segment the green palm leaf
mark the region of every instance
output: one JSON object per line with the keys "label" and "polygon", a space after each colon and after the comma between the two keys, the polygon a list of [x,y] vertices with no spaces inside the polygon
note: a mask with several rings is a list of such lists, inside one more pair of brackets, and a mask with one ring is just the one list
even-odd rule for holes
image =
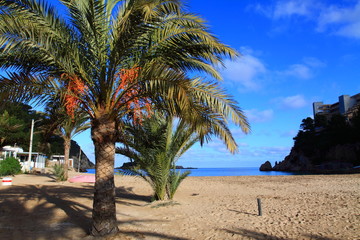
{"label": "green palm leaf", "polygon": [[[115,208],[115,195],[107,188],[114,188],[113,171],[115,148],[115,141],[124,133],[121,127],[125,125],[124,121],[131,120],[136,109],[129,107],[128,101],[136,99],[148,99],[152,104],[153,109],[165,109],[171,115],[180,117],[187,123],[191,123],[191,129],[199,135],[201,143],[209,138],[208,133],[216,134],[226,142],[230,151],[236,151],[236,145],[226,124],[228,116],[246,132],[249,127],[244,115],[234,102],[211,84],[193,80],[188,78],[188,72],[194,70],[206,73],[217,79],[222,79],[215,67],[222,64],[224,58],[237,56],[237,52],[222,43],[210,33],[202,19],[185,11],[181,0],[59,0],[65,7],[66,16],[59,14],[49,1],[37,0],[0,0],[0,68],[8,73],[0,78],[0,100],[11,100],[45,105],[55,96],[64,96],[71,79],[62,75],[75,77],[84,84],[84,93],[78,97],[79,111],[85,111],[91,122],[92,138],[94,142],[97,168],[94,201],[92,234],[101,235],[117,231]],[[123,69],[129,69],[139,67],[139,75],[133,86],[118,90],[122,80],[116,75]],[[134,86],[139,89],[129,100],[125,97],[134,90]],[[104,213],[105,205],[108,210]]]}

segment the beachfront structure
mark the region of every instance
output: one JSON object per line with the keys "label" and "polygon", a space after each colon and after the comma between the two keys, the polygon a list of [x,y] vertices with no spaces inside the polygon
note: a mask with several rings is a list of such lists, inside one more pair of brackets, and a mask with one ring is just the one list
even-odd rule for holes
{"label": "beachfront structure", "polygon": [[[31,154],[30,171],[32,168],[36,168],[40,169],[45,168],[46,164],[46,160],[47,156],[44,154],[36,152],[32,152]],[[25,167],[28,161],[29,156],[29,152],[21,152],[23,153],[18,153],[18,154],[17,158],[20,160],[20,164],[24,167]]]}
{"label": "beachfront structure", "polygon": [[23,152],[23,149],[19,147],[13,146],[15,147],[9,146],[5,146],[1,148],[0,149],[0,160],[2,160],[8,157],[13,157],[17,158],[17,154],[20,152]]}
{"label": "beachfront structure", "polygon": [[[49,161],[49,166],[52,166],[56,164],[64,164],[64,155],[52,155],[50,160]],[[72,158],[70,158],[69,161],[69,167],[73,168],[74,162]]]}
{"label": "beachfront structure", "polygon": [[317,114],[321,115],[324,115],[329,118],[333,115],[336,114],[340,114],[346,116],[347,118],[351,118],[354,113],[360,105],[360,93],[352,96],[347,95],[343,95],[339,96],[339,101],[335,103],[331,104],[323,104],[323,102],[314,102],[313,105],[313,110],[314,118]]}
{"label": "beachfront structure", "polygon": [[[8,157],[14,157],[18,159],[22,167],[22,170],[25,170],[29,157],[29,152],[24,152],[22,148],[14,146],[15,147],[9,146],[5,146],[0,149],[0,160],[2,160]],[[45,168],[46,156],[45,154],[34,152],[32,152],[31,155],[30,169],[35,168]]]}
{"label": "beachfront structure", "polygon": [[[22,148],[19,147],[5,146],[1,148],[0,149],[0,160],[2,160],[8,157],[13,157],[17,158],[22,166],[22,170],[27,170],[24,168],[28,165],[27,164],[29,157],[29,152],[24,152]],[[32,152],[31,154],[31,158],[30,169],[35,168],[45,168],[46,166],[46,161],[47,157],[45,154],[36,152]],[[63,164],[64,162],[64,155],[52,155],[50,160],[49,158],[48,163],[50,167],[56,164]],[[74,167],[74,161],[71,157],[69,160],[69,167]]]}

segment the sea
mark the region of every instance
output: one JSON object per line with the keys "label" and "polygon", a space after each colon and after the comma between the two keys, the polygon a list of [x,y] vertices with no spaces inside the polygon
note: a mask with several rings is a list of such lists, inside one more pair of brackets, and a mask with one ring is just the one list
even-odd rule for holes
{"label": "sea", "polygon": [[[295,175],[299,173],[288,172],[270,171],[261,171],[260,172],[259,167],[240,167],[236,168],[207,168],[185,169],[177,169],[182,172],[186,171],[190,171],[191,172],[189,176],[197,177],[224,176],[258,176],[265,175],[269,176],[282,175]],[[94,174],[95,173],[95,169],[87,169],[87,172],[90,173]],[[120,173],[118,172],[123,170],[116,169],[114,174],[118,174]]]}

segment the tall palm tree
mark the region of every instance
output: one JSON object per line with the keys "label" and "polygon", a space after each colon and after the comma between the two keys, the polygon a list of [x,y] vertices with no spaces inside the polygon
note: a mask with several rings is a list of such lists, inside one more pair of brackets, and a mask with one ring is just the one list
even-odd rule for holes
{"label": "tall palm tree", "polygon": [[43,135],[49,137],[55,135],[59,136],[63,139],[64,143],[64,160],[63,164],[64,176],[64,180],[68,180],[68,173],[69,161],[71,146],[71,140],[77,135],[85,131],[90,128],[90,124],[88,120],[88,115],[84,112],[79,110],[75,111],[73,116],[69,116],[67,113],[62,100],[60,96],[53,96],[51,100],[47,102],[47,105],[45,109],[45,113],[48,117],[44,121],[42,128]]}
{"label": "tall palm tree", "polygon": [[[195,126],[199,126],[209,117],[216,121],[229,117],[246,132],[249,130],[247,121],[240,108],[232,100],[217,98],[223,93],[211,90],[211,84],[191,80],[185,75],[189,71],[199,71],[207,73],[217,79],[221,78],[213,66],[221,64],[224,57],[235,57],[237,53],[210,34],[202,19],[185,11],[180,0],[59,0],[65,7],[67,15],[60,15],[47,1],[33,0],[0,0],[0,66],[9,72],[0,81],[0,97],[24,102],[43,103],[50,101],[51,97],[58,94],[64,97],[64,104],[69,115],[73,117],[75,109],[80,108],[87,113],[91,123],[91,134],[95,149],[96,175],[91,234],[96,235],[104,235],[117,232],[115,201],[114,168],[115,142],[122,133],[121,124],[124,119],[131,119],[140,123],[144,110],[150,106],[167,107],[173,114],[181,115],[188,121],[193,121]],[[232,151],[236,151],[237,146],[226,126],[218,125],[218,131]],[[205,106],[210,114],[203,116],[199,110],[200,106]],[[204,92],[203,88],[210,88],[210,91]],[[200,127],[195,130],[202,134]]]}
{"label": "tall palm tree", "polygon": [[90,128],[90,124],[88,123],[88,119],[86,115],[80,113],[80,114],[75,116],[73,119],[68,116],[64,116],[63,121],[59,123],[55,133],[56,134],[63,138],[64,142],[64,161],[63,165],[64,169],[64,180],[68,179],[68,175],[69,159],[71,147],[71,140],[77,135]]}
{"label": "tall palm tree", "polygon": [[88,117],[83,115],[85,114],[76,115],[74,119],[69,118],[65,118],[63,122],[59,125],[57,133],[58,134],[63,138],[64,142],[64,178],[66,179],[68,178],[69,156],[70,156],[71,142],[72,138],[86,130],[89,129],[90,125],[87,121],[88,121]]}

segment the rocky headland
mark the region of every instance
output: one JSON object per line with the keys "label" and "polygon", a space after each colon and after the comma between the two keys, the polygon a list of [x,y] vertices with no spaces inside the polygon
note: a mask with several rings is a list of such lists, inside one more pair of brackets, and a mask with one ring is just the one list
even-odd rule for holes
{"label": "rocky headland", "polygon": [[261,165],[260,171],[277,171],[300,172],[329,173],[360,173],[360,167],[358,168],[356,167],[360,161],[360,143],[349,144],[337,145],[333,147],[326,150],[321,150],[319,149],[311,155],[307,155],[305,152],[300,149],[293,147],[290,153],[284,160],[280,162],[276,162],[274,166],[268,161]]}
{"label": "rocky headland", "polygon": [[294,138],[294,145],[289,154],[283,161],[277,162],[272,167],[270,162],[263,163],[260,168],[261,171],[279,171],[321,173],[356,173],[360,172],[360,111],[358,111],[349,119],[342,115],[333,115],[330,119],[322,115],[317,115],[315,119],[309,118],[303,119],[298,134]]}

